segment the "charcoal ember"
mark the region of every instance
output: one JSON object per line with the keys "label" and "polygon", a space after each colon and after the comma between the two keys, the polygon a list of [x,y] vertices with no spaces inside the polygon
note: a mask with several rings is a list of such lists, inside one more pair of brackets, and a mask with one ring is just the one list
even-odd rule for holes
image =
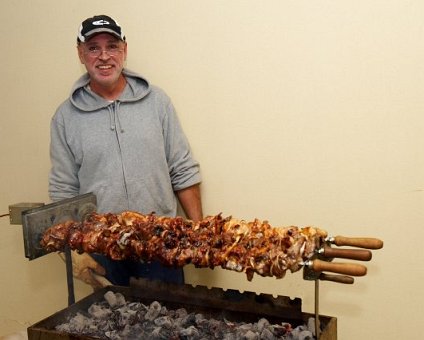
{"label": "charcoal ember", "polygon": [[198,329],[192,325],[187,328],[183,329],[180,330],[178,334],[180,339],[183,340],[195,339],[199,339],[199,336],[200,334]]}
{"label": "charcoal ember", "polygon": [[251,330],[249,330],[244,334],[242,339],[249,340],[259,340],[259,334]]}
{"label": "charcoal ember", "polygon": [[298,327],[297,327],[294,329],[293,330],[288,337],[289,340],[295,339],[298,340],[312,340],[315,338],[314,337],[311,331],[307,329],[307,326],[302,325]]}
{"label": "charcoal ember", "polygon": [[260,335],[260,339],[263,340],[271,340],[275,339],[275,337],[271,330],[267,329],[269,328],[265,328],[261,331]]}
{"label": "charcoal ember", "polygon": [[93,318],[100,319],[104,319],[109,317],[112,312],[110,309],[105,306],[103,306],[100,304],[94,303],[88,308],[88,312]]}
{"label": "charcoal ember", "polygon": [[105,332],[105,336],[110,339],[116,339],[118,336],[117,331],[115,330],[111,331],[107,331]]}
{"label": "charcoal ember", "polygon": [[193,313],[189,313],[191,314],[188,314],[184,317],[181,320],[181,327],[188,328],[191,326],[197,325],[196,324],[196,315]]}
{"label": "charcoal ember", "polygon": [[159,315],[162,307],[160,303],[156,301],[155,301],[153,302],[152,302],[146,314],[145,315],[145,319],[150,321],[154,321]]}
{"label": "charcoal ember", "polygon": [[57,325],[56,329],[62,332],[69,333],[76,333],[87,332],[87,330],[91,329],[90,325],[92,324],[91,319],[79,312],[77,312],[75,316],[70,319],[69,322],[63,324]]}
{"label": "charcoal ember", "polygon": [[290,324],[288,323],[283,323],[280,325],[272,325],[272,330],[274,335],[278,337],[283,337],[291,333],[292,332],[292,328]]}
{"label": "charcoal ember", "polygon": [[130,339],[148,339],[150,334],[150,332],[147,333],[141,325],[142,324],[136,324],[131,326],[129,335],[127,340]]}
{"label": "charcoal ember", "polygon": [[168,316],[169,315],[168,308],[167,310],[166,306],[162,306],[160,313],[160,315]]}
{"label": "charcoal ember", "polygon": [[157,327],[153,329],[153,330],[147,338],[155,340],[161,340],[178,339],[177,335],[176,335],[172,329],[168,329],[163,327]]}
{"label": "charcoal ember", "polygon": [[315,324],[315,318],[311,317],[308,320],[307,325],[307,329],[315,336],[316,331]]}
{"label": "charcoal ember", "polygon": [[256,322],[251,323],[230,321],[224,318],[220,319],[208,318],[200,313],[190,313],[184,308],[174,309],[168,309],[157,301],[153,301],[148,307],[140,302],[126,302],[124,297],[118,293],[109,292],[104,295],[105,301],[93,303],[86,312],[80,310],[65,323],[56,326],[56,330],[66,333],[80,335],[87,335],[101,339],[118,340],[146,339],[161,340],[207,340],[211,339],[228,340],[309,340],[314,339],[314,318],[308,319],[308,324],[299,326],[293,329],[290,323],[272,324],[265,318],[260,319]]}
{"label": "charcoal ember", "polygon": [[170,317],[168,316],[160,316],[154,320],[154,324],[160,327],[171,328],[173,325],[173,323]]}
{"label": "charcoal ember", "polygon": [[232,332],[227,332],[229,333],[225,333],[223,336],[222,340],[238,340],[237,335]]}
{"label": "charcoal ember", "polygon": [[102,332],[106,332],[114,329],[114,323],[109,319],[100,319],[102,320],[98,320],[98,322],[94,324],[96,324],[98,330]]}
{"label": "charcoal ember", "polygon": [[124,327],[129,324],[131,325],[135,323],[137,320],[137,312],[124,307],[117,309],[113,312],[116,323],[119,328]]}
{"label": "charcoal ember", "polygon": [[270,325],[269,321],[267,319],[263,318],[261,318],[256,324],[256,330],[261,333],[264,329],[269,327]]}
{"label": "charcoal ember", "polygon": [[247,324],[243,324],[238,327],[238,330],[242,332],[246,332],[253,329],[253,327],[252,323],[245,323]]}
{"label": "charcoal ember", "polygon": [[112,308],[116,306],[121,306],[125,305],[126,301],[124,296],[120,293],[114,293],[110,291],[109,291],[105,293],[104,296],[105,299]]}
{"label": "charcoal ember", "polygon": [[180,319],[181,319],[187,316],[187,314],[188,314],[186,309],[184,308],[180,308],[176,310],[175,311],[175,318]]}
{"label": "charcoal ember", "polygon": [[213,319],[209,319],[204,322],[201,323],[202,328],[206,335],[210,336],[210,338],[215,339],[220,339],[224,336],[225,332],[225,327],[222,327],[224,323],[218,320]]}

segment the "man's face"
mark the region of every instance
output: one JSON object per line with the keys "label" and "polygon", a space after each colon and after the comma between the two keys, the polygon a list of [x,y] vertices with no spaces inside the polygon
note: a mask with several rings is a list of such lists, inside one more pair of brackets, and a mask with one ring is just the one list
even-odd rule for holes
{"label": "man's face", "polygon": [[81,63],[85,65],[87,71],[91,79],[91,86],[96,87],[109,88],[117,84],[123,68],[127,53],[127,44],[112,35],[106,33],[102,33],[93,37],[86,42],[78,44],[78,53]]}

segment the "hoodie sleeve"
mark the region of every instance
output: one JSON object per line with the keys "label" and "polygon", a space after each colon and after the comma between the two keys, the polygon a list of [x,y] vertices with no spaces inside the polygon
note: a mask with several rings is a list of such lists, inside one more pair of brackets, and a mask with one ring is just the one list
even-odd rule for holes
{"label": "hoodie sleeve", "polygon": [[181,190],[201,182],[201,176],[198,162],[194,159],[190,149],[190,146],[183,131],[174,108],[170,100],[169,100],[166,107],[166,114],[163,123],[166,152],[166,154],[173,191]]}
{"label": "hoodie sleeve", "polygon": [[52,166],[49,176],[49,195],[51,200],[55,201],[76,196],[79,194],[78,166],[75,161],[74,156],[66,140],[66,133],[62,117],[58,110],[51,121],[51,132],[50,155]]}

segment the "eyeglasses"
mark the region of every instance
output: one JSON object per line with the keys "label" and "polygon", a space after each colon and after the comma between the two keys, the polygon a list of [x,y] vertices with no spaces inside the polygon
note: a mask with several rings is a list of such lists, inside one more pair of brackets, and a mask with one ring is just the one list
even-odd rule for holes
{"label": "eyeglasses", "polygon": [[109,45],[111,46],[106,46],[105,50],[98,46],[90,46],[86,48],[85,49],[85,53],[89,56],[93,58],[97,58],[101,56],[104,51],[108,56],[113,57],[115,57],[124,51],[117,45]]}

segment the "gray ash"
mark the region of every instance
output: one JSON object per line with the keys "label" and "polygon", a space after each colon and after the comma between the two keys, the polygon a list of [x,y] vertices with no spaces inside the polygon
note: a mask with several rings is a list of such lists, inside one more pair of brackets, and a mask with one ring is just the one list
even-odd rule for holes
{"label": "gray ash", "polygon": [[56,326],[56,330],[65,333],[95,337],[95,338],[116,340],[121,339],[150,339],[201,340],[212,339],[235,340],[270,340],[274,339],[301,340],[314,340],[314,319],[309,319],[308,326],[302,325],[292,329],[291,323],[271,324],[267,319],[263,318],[254,323],[240,322],[233,322],[225,319],[209,318],[200,313],[189,313],[185,308],[170,309],[156,301],[148,305],[138,302],[127,302],[124,296],[120,293],[109,291],[104,294],[105,301],[93,303],[86,312],[80,311],[71,317],[68,322]]}

